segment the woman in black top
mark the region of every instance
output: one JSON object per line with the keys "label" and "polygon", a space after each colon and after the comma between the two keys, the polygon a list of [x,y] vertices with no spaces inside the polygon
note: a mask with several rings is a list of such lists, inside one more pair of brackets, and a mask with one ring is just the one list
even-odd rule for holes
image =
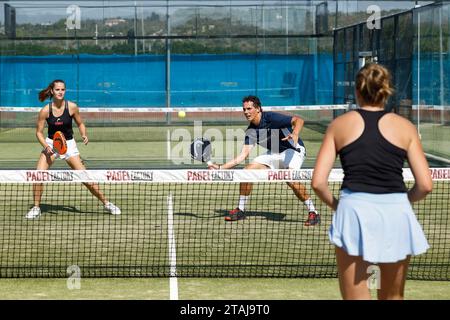
{"label": "woman in black top", "polygon": [[[50,103],[44,106],[39,112],[36,129],[36,136],[43,149],[37,164],[37,170],[48,170],[56,159],[62,159],[66,161],[73,170],[84,170],[86,169],[81,160],[75,140],[73,138],[72,119],[74,119],[78,127],[84,144],[88,144],[88,138],[86,132],[86,128],[81,118],[78,106],[74,103],[64,99],[66,90],[64,81],[60,80],[55,80],[50,83],[48,87],[39,93],[39,100],[44,101],[48,98],[52,99]],[[107,200],[104,195],[99,189],[98,183],[84,183],[91,193],[99,199],[103,203],[106,210],[113,214],[120,214],[121,212],[119,208]],[[39,217],[41,213],[40,204],[43,191],[43,184],[33,184],[34,206],[25,216],[28,219],[33,219]],[[63,155],[57,154],[53,149],[53,136],[56,131],[60,131],[64,133],[67,141],[67,152]],[[43,131],[45,122],[47,122],[48,128],[48,136],[45,137]]]}
{"label": "woman in black top", "polygon": [[[379,280],[378,299],[403,299],[405,282],[410,256],[423,253],[429,248],[426,238],[415,216],[410,203],[423,199],[432,189],[432,182],[428,166],[417,131],[412,123],[398,115],[384,111],[384,105],[393,92],[389,70],[380,65],[368,64],[361,69],[356,76],[355,89],[359,110],[348,112],[334,120],[328,128],[317,158],[312,181],[312,186],[317,195],[330,207],[335,211],[329,233],[330,241],[335,245],[341,293],[344,299],[371,299],[367,281],[373,269],[372,264],[377,264]],[[338,154],[345,174],[339,201],[332,194],[328,186],[328,177]],[[413,188],[408,191],[403,181],[402,170],[406,159],[416,180]]]}

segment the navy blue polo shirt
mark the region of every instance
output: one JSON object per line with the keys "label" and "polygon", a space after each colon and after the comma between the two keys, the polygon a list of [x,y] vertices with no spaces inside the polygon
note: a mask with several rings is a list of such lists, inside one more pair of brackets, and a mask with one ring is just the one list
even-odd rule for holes
{"label": "navy blue polo shirt", "polygon": [[291,133],[292,133],[292,116],[290,116],[275,112],[262,112],[261,119],[259,125],[250,124],[246,130],[244,145],[253,145],[257,144],[267,149],[272,153],[280,153],[288,149],[293,149],[299,151],[300,147],[304,147],[304,143],[299,137],[297,145],[293,145],[292,139],[284,141],[281,140]]}

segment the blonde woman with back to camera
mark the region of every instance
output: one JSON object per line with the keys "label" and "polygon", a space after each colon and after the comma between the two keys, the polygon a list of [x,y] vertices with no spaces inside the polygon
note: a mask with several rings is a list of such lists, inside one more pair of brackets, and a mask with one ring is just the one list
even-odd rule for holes
{"label": "blonde woman with back to camera", "polygon": [[[385,104],[394,91],[391,85],[391,75],[385,67],[377,64],[367,64],[356,75],[355,88],[359,108],[335,119],[328,127],[318,154],[312,181],[312,187],[321,200],[335,211],[329,233],[330,240],[335,247],[340,289],[343,299],[370,299],[371,296],[367,281],[370,275],[370,265],[377,265],[379,269],[380,285],[377,292],[379,299],[403,299],[405,282],[410,256],[425,253],[429,246],[423,231],[414,214],[411,203],[424,199],[432,190],[432,181],[427,163],[416,128],[410,121],[396,114],[385,111]],[[332,194],[328,185],[328,177],[338,154],[345,174],[338,201]],[[415,179],[415,185],[408,191],[403,180],[402,168],[406,159]]]}

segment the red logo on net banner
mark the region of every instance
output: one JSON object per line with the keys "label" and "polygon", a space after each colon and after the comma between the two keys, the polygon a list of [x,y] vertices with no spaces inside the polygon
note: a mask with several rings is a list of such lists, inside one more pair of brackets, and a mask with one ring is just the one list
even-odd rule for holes
{"label": "red logo on net banner", "polygon": [[431,176],[433,180],[438,179],[449,179],[450,177],[450,168],[431,168],[430,171]]}
{"label": "red logo on net banner", "polygon": [[60,172],[38,171],[27,171],[26,173],[26,177],[27,181],[35,181],[39,182],[50,181],[73,181],[74,179],[73,172],[68,171]]}
{"label": "red logo on net banner", "polygon": [[303,180],[311,180],[312,178],[312,171],[300,170],[280,170],[276,171],[268,171],[267,174],[267,179],[269,180],[278,181],[282,181]]}
{"label": "red logo on net banner", "polygon": [[232,171],[219,171],[215,170],[213,171],[209,170],[205,170],[203,171],[187,171],[187,180],[190,181],[234,181],[234,172]]}
{"label": "red logo on net banner", "polygon": [[109,170],[111,171],[107,171],[106,176],[107,181],[153,181],[153,172],[149,171],[142,171],[114,170],[115,171]]}

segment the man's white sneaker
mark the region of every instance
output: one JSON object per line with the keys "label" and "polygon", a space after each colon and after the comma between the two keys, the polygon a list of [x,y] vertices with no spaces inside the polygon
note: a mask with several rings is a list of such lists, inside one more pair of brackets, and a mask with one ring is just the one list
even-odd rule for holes
{"label": "man's white sneaker", "polygon": [[40,216],[41,215],[41,211],[40,207],[36,206],[35,206],[26,214],[25,218],[30,219],[34,219]]}
{"label": "man's white sneaker", "polygon": [[104,207],[108,211],[112,214],[115,215],[120,215],[121,213],[121,212],[120,208],[116,206],[112,203],[111,202],[107,202]]}

